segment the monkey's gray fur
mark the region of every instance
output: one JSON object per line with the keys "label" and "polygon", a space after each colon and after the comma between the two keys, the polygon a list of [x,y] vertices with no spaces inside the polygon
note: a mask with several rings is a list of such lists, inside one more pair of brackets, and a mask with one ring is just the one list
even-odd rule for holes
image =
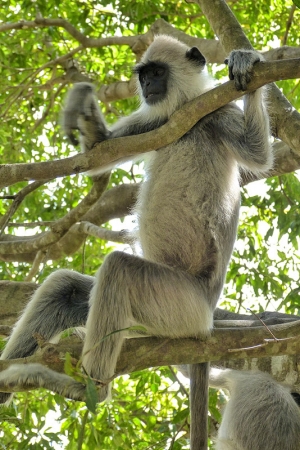
{"label": "monkey's gray fur", "polygon": [[230,399],[225,408],[216,444],[216,450],[300,450],[300,409],[291,394],[291,389],[274,381],[270,375],[257,371],[242,372],[228,369],[224,370],[216,369],[210,370],[209,384],[213,387],[227,389],[230,393]]}
{"label": "monkey's gray fur", "polygon": [[[144,326],[149,334],[171,338],[192,337],[202,338],[208,335],[213,325],[213,313],[222,291],[227,267],[235,241],[240,205],[239,167],[259,174],[268,171],[272,164],[272,153],[269,141],[269,124],[261,89],[244,96],[245,109],[243,113],[235,104],[230,104],[205,117],[178,141],[152,154],[147,165],[145,181],[142,186],[136,208],[139,226],[139,238],[143,254],[143,258],[116,251],[107,256],[95,279],[65,270],[54,272],[36,292],[16,326],[2,355],[2,359],[24,357],[33,353],[38,345],[32,334],[38,333],[48,340],[59,334],[64,328],[85,325],[87,330],[83,353],[83,367],[94,378],[104,382],[114,375],[116,364],[126,332],[110,333],[136,325]],[[147,50],[136,69],[139,79],[140,108],[130,116],[119,120],[109,131],[102,116],[91,84],[79,82],[69,94],[65,109],[64,124],[67,135],[75,142],[73,129],[80,129],[82,151],[89,151],[97,141],[142,133],[155,129],[167,121],[174,111],[213,85],[204,71],[205,60],[197,48],[189,49],[185,44],[166,36],[158,36]],[[261,59],[255,51],[237,50],[230,54],[228,63],[231,77],[234,77],[237,89],[245,89],[255,62]],[[99,400],[107,398],[109,388],[102,388]],[[22,377],[21,369],[15,368],[18,375]]]}

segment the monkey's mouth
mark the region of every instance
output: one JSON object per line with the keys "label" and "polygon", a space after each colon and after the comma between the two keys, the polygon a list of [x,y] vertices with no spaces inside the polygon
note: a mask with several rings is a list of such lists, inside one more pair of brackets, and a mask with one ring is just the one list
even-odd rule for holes
{"label": "monkey's mouth", "polygon": [[145,99],[147,104],[153,104],[158,102],[162,100],[162,94],[158,93],[151,93],[147,95],[146,94]]}

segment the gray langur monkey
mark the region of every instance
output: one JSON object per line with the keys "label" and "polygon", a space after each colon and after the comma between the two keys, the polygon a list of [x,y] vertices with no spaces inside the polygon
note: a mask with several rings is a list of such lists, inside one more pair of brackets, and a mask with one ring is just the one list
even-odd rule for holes
{"label": "gray langur monkey", "polygon": [[[8,359],[24,357],[33,354],[38,345],[33,334],[38,333],[48,341],[67,328],[85,325],[86,329],[82,361],[84,369],[91,377],[105,383],[99,394],[99,401],[103,401],[109,394],[109,380],[113,377],[123,342],[128,334],[125,329],[140,324],[151,335],[173,338],[195,337],[200,338],[208,336],[213,326],[213,313],[222,291],[227,268],[236,237],[240,204],[239,167],[257,174],[264,173],[272,166],[272,153],[269,141],[269,123],[261,89],[244,96],[244,113],[234,104],[229,104],[202,119],[178,141],[151,154],[146,166],[146,178],[141,188],[136,208],[139,228],[139,237],[143,258],[118,251],[109,254],[94,278],[66,270],[59,270],[52,274],[35,293],[14,329],[1,358]],[[95,143],[108,139],[143,133],[157,128],[166,122],[175,110],[213,86],[204,70],[206,60],[196,47],[190,48],[169,36],[157,36],[135,69],[139,82],[138,89],[141,105],[137,111],[108,128],[100,111],[92,84],[79,83],[71,90],[65,106],[64,123],[66,134],[76,144],[73,131],[79,129],[82,151],[89,151]],[[261,58],[255,51],[237,50],[231,53],[228,60],[229,72],[238,90],[245,90],[250,79],[253,66]],[[13,380],[28,383],[20,368],[10,369],[7,385]],[[36,377],[41,386],[49,368],[39,366]],[[78,394],[75,388],[71,397],[77,398]],[[8,395],[3,393],[0,400],[5,401]]]}
{"label": "gray langur monkey", "polygon": [[250,371],[242,372],[229,369],[224,370],[212,368],[210,372],[209,381],[211,387],[226,389],[230,392],[230,398],[225,408],[216,443],[216,450],[300,450],[300,409],[298,405],[299,395],[291,392],[291,388],[277,382],[268,374],[257,371]]}

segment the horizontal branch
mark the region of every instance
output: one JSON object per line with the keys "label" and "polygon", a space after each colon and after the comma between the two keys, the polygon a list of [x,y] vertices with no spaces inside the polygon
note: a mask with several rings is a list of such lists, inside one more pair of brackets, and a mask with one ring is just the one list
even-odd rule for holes
{"label": "horizontal branch", "polygon": [[[220,319],[214,320],[214,328],[237,328],[260,327],[263,323],[259,320],[253,320],[251,315],[246,318],[248,319],[239,319],[240,314],[236,314],[234,313],[236,317],[229,320],[224,320]],[[281,317],[285,315],[275,312],[269,314],[274,314],[274,316],[267,319],[263,320],[264,325],[268,326],[272,325],[276,325],[290,323],[299,320],[298,316],[294,318],[290,315],[287,317]],[[10,336],[13,329],[13,327],[5,325],[0,325],[0,336]],[[219,309],[219,313],[221,311],[226,315],[226,311]]]}
{"label": "horizontal branch", "polygon": [[[133,36],[114,36],[102,38],[88,38],[70,23],[66,20],[61,18],[52,19],[48,18],[38,17],[32,21],[22,20],[15,22],[4,23],[0,25],[0,33],[15,30],[24,30],[40,28],[56,27],[65,29],[71,36],[86,48],[91,47],[99,47],[114,45],[127,45],[133,48],[134,53],[138,53],[135,48],[139,41],[144,41],[146,45],[151,43],[151,36],[159,34],[167,34],[185,43],[190,46],[197,46],[201,51],[209,62],[222,64],[227,54],[219,40],[213,39],[208,39],[191,36],[173,26],[163,19],[158,19],[154,22],[147,33]],[[300,57],[300,49],[296,47],[284,46],[263,52],[264,56],[267,60],[295,58]]]}
{"label": "horizontal branch", "polygon": [[130,240],[126,238],[126,234],[123,230],[119,231],[115,231],[100,227],[97,226],[92,223],[86,221],[82,221],[75,225],[77,233],[83,233],[87,235],[93,236],[101,239],[114,242],[123,243],[130,242]]}
{"label": "horizontal branch", "polygon": [[[132,156],[161,148],[177,140],[193,127],[201,118],[232,101],[238,99],[242,94],[235,89],[233,81],[228,81],[186,104],[172,115],[168,123],[158,129],[139,135],[119,138],[102,142],[87,154],[80,154],[69,158],[41,163],[0,165],[0,188],[20,181],[39,180],[49,177],[58,177],[86,171],[99,166],[99,159],[102,163],[101,166],[105,166],[110,163],[116,162],[122,158]],[[255,67],[253,79],[249,84],[247,91],[248,93],[270,82],[281,79],[287,79],[300,77],[300,59],[288,60],[258,63]],[[294,138],[295,147],[300,151],[300,135]]]}
{"label": "horizontal branch", "polygon": [[14,29],[18,30],[25,29],[29,29],[51,27],[59,27],[63,28],[75,39],[85,47],[98,47],[112,45],[128,45],[130,46],[138,39],[134,36],[116,36],[104,38],[100,38],[96,39],[87,37],[82,33],[77,30],[71,23],[64,19],[60,18],[51,19],[47,18],[38,17],[32,21],[20,20],[19,22],[13,23],[12,22],[8,23],[1,24],[0,29],[0,33]]}
{"label": "horizontal branch", "polygon": [[[248,314],[237,314],[217,308],[215,312],[215,329],[211,338],[205,342],[193,339],[182,339],[178,340],[153,338],[132,339],[127,341],[118,364],[118,373],[124,373],[152,366],[168,364],[184,364],[211,359],[218,365],[243,370],[251,368],[254,364],[258,369],[269,371],[272,366],[277,368],[273,374],[280,381],[288,380],[290,376],[287,372],[292,371],[294,384],[300,383],[300,376],[297,377],[297,361],[298,349],[293,349],[294,341],[269,342],[265,347],[264,339],[272,337],[265,327],[261,327],[261,322]],[[47,344],[36,354],[23,360],[7,361],[0,361],[0,371],[7,369],[12,363],[39,363],[45,365],[58,372],[64,372],[64,356],[67,352],[71,354],[75,364],[80,359],[82,348],[82,341],[73,336],[63,340],[57,345]],[[32,283],[0,281],[0,323],[7,324],[12,324],[17,317],[19,311],[24,308],[26,302],[39,285]],[[299,317],[275,312],[264,312],[257,314],[269,327],[277,338],[282,338],[299,335]],[[43,386],[55,390],[51,373],[48,373]],[[7,326],[1,326],[0,334],[7,335],[11,328]],[[228,352],[228,349],[237,349],[257,346],[250,350]],[[70,384],[67,378],[62,377],[61,382],[66,382],[69,387],[74,385],[74,381]],[[29,378],[35,380],[31,375],[27,364],[26,368]],[[27,388],[19,386],[12,390],[19,391]],[[39,377],[40,369],[35,368],[35,376]],[[30,388],[33,389],[38,385],[33,383]],[[279,327],[271,324],[284,324]],[[290,321],[296,321],[293,327]],[[277,373],[281,365],[283,370]],[[245,329],[252,328],[250,332]]]}
{"label": "horizontal branch", "polygon": [[279,339],[284,339],[290,337],[296,337],[290,340],[270,341],[267,346],[262,345],[265,339],[270,339],[271,336],[265,327],[216,329],[213,332],[211,337],[206,341],[202,341],[195,339],[172,339],[150,338],[135,339],[126,341],[124,351],[117,365],[117,374],[129,373],[136,370],[164,365],[174,365],[200,363],[210,361],[224,361],[233,359],[252,358],[260,358],[265,356],[285,354],[296,355],[300,353],[300,320],[292,323],[271,326],[269,327],[273,334]]}
{"label": "horizontal branch", "polygon": [[[266,356],[295,355],[300,354],[300,320],[293,323],[270,326],[271,332],[276,336],[276,340],[271,338],[270,332],[264,327],[248,328],[241,328],[215,329],[210,338],[204,341],[193,339],[166,339],[153,337],[132,339],[126,341],[117,365],[116,376],[135,371],[157,366],[191,364],[209,361],[224,361],[248,358],[261,358]],[[30,364],[40,363],[60,373],[64,373],[64,356],[67,352],[71,354],[72,360],[75,366],[81,356],[82,344],[81,340],[72,338],[63,339],[58,345],[46,344],[34,355],[23,359],[13,360],[0,360],[0,373],[14,364],[24,364],[25,382],[30,376],[30,370],[32,366],[32,373],[36,375],[36,385],[32,380],[29,386],[25,384],[14,385],[13,378],[7,379],[4,372],[0,377],[0,391],[19,391],[32,389],[42,386],[49,389],[56,388],[50,371],[46,372],[44,377],[38,366]],[[75,381],[64,376],[60,380],[64,388],[59,388],[60,393],[67,392],[67,396],[73,397],[66,388],[71,385],[73,390]],[[84,399],[84,391],[80,382],[77,386],[81,386],[82,394],[80,398]],[[13,375],[13,367],[8,374]]]}

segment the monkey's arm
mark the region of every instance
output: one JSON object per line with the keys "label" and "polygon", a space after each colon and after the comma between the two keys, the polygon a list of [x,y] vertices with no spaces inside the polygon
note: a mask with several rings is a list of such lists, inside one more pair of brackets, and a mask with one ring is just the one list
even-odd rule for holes
{"label": "monkey's arm", "polygon": [[[244,115],[232,105],[228,105],[226,115],[220,122],[219,127],[219,131],[221,139],[227,148],[232,151],[239,164],[244,168],[256,173],[266,172],[272,167],[273,159],[272,151],[270,141],[270,133],[269,120],[264,100],[265,89],[260,87],[257,91],[244,95]],[[253,65],[257,62],[262,60],[261,56],[256,52],[251,50],[234,50],[230,55],[228,59],[229,75],[230,79],[234,80],[237,90],[247,90],[247,84],[251,81]]]}
{"label": "monkey's arm", "polygon": [[[95,89],[92,84],[84,82],[76,84],[70,91],[66,100],[62,116],[62,125],[65,133],[70,140],[74,145],[78,145],[80,141],[82,151],[85,152],[91,150],[95,143],[101,142],[109,138],[111,134],[107,127],[107,125],[99,107]],[[75,130],[79,130],[80,136],[79,142],[74,133]]]}
{"label": "monkey's arm", "polygon": [[[141,118],[141,112],[136,112],[127,117],[122,118],[113,125],[109,130],[98,104],[98,100],[94,86],[89,83],[83,82],[75,84],[68,94],[62,114],[62,126],[66,135],[75,147],[80,143],[82,152],[86,152],[92,149],[96,143],[99,143],[105,140],[119,137],[135,135],[147,132],[157,128],[165,123],[167,119],[146,120]],[[96,168],[89,172],[89,175],[97,175],[111,170],[116,164],[115,162],[99,169]],[[134,159],[132,156],[121,158],[117,163],[118,164]],[[79,141],[73,132],[79,130]],[[142,155],[138,155],[139,160]]]}

